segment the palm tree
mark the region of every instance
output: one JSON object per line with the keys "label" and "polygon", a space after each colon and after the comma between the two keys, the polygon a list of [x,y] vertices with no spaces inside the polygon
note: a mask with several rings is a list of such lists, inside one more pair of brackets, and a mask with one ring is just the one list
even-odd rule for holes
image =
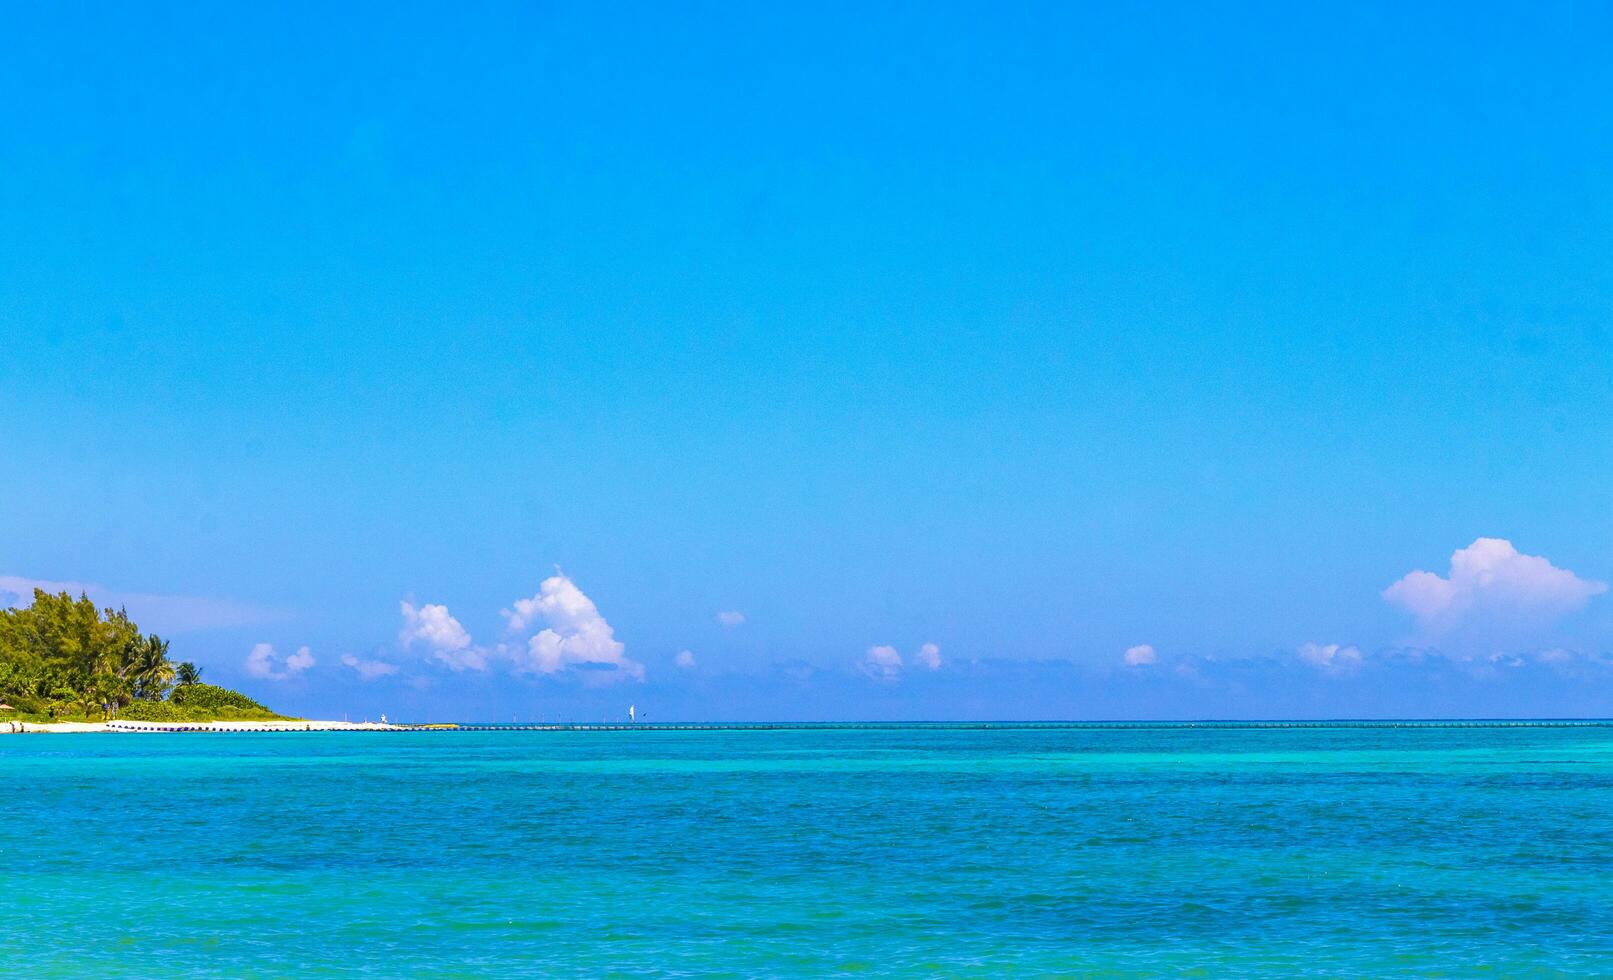
{"label": "palm tree", "polygon": [[71,703],[76,707],[81,709],[87,721],[93,711],[98,708],[104,709],[100,691],[96,682],[93,680],[73,692]]}
{"label": "palm tree", "polygon": [[129,680],[112,674],[98,674],[91,678],[87,690],[87,694],[101,710],[103,716],[109,717],[117,710],[133,700],[134,688]]}
{"label": "palm tree", "polygon": [[78,694],[76,690],[65,687],[59,687],[52,689],[47,704],[48,714],[53,719],[68,711],[77,702]]}
{"label": "palm tree", "polygon": [[187,686],[199,682],[202,674],[202,669],[191,662],[181,662],[175,666],[175,678],[179,686]]}
{"label": "palm tree", "polygon": [[167,658],[169,643],[154,634],[139,638],[131,643],[127,663],[118,675],[133,684],[132,697],[145,700],[160,700],[177,675],[175,667]]}

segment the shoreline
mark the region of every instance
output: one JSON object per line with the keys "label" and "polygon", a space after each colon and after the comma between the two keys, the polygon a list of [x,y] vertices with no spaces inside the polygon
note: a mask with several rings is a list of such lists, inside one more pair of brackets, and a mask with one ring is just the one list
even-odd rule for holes
{"label": "shoreline", "polygon": [[[384,731],[403,731],[413,727],[372,722],[350,722],[292,719],[276,721],[151,722],[115,719],[102,722],[63,722],[45,723],[0,721],[0,735],[15,734],[82,734],[115,733],[119,734],[199,732]],[[19,731],[12,731],[12,724],[20,727]]]}

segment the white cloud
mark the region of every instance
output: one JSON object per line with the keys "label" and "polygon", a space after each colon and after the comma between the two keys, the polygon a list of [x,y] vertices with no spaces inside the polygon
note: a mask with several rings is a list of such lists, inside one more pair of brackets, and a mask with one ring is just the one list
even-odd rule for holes
{"label": "white cloud", "polygon": [[456,672],[467,670],[484,671],[487,666],[485,651],[472,645],[472,637],[450,613],[445,605],[429,604],[418,607],[407,601],[400,601],[400,610],[405,623],[399,634],[400,643],[408,649],[418,642],[431,651],[431,657]]}
{"label": "white cloud", "polygon": [[1437,633],[1449,630],[1471,617],[1483,615],[1493,620],[1552,619],[1582,607],[1591,597],[1608,590],[1605,582],[1582,579],[1569,570],[1558,568],[1544,557],[1521,554],[1504,538],[1478,538],[1469,546],[1453,552],[1447,577],[1417,569],[1383,590],[1382,597],[1414,614],[1425,628]]}
{"label": "white cloud", "polygon": [[379,660],[361,659],[351,655],[345,655],[340,658],[342,664],[354,670],[363,681],[370,681],[385,676],[396,674],[399,669],[397,665]]}
{"label": "white cloud", "polygon": [[313,666],[316,662],[309,647],[303,646],[289,656],[281,658],[270,643],[258,643],[252,648],[244,663],[245,672],[252,677],[271,680],[287,680]]}
{"label": "white cloud", "polygon": [[482,672],[488,669],[487,652],[482,648],[473,646],[459,650],[439,650],[432,653],[432,658],[456,673],[468,670]]}
{"label": "white cloud", "polygon": [[74,596],[86,594],[101,607],[125,608],[131,617],[146,631],[169,634],[228,627],[259,625],[287,619],[285,612],[227,599],[209,597],[126,592],[87,582],[43,580],[0,574],[0,608],[30,604],[36,588],[52,594],[66,592]]}
{"label": "white cloud", "polygon": [[922,645],[914,657],[914,664],[933,670],[938,670],[942,663],[939,646],[933,642],[929,642]]}
{"label": "white cloud", "polygon": [[[894,682],[901,677],[904,666],[903,658],[893,645],[877,645],[869,648],[862,659],[857,663],[857,669],[863,674],[880,680]],[[912,663],[915,667],[923,667],[933,671],[939,670],[943,663],[938,644],[928,642],[923,644],[913,656]]]}
{"label": "white cloud", "polygon": [[1157,663],[1157,654],[1154,648],[1148,644],[1139,644],[1126,649],[1123,654],[1123,663],[1129,667],[1151,665]]}
{"label": "white cloud", "polygon": [[1336,643],[1323,645],[1314,643],[1305,643],[1296,650],[1300,659],[1320,669],[1338,672],[1351,670],[1360,665],[1363,659],[1362,653],[1357,647],[1341,645]]}
{"label": "white cloud", "polygon": [[714,617],[718,623],[727,628],[737,627],[745,622],[746,618],[744,614],[738,611],[731,610],[717,612]]}
{"label": "white cloud", "polygon": [[677,667],[685,670],[694,668],[696,664],[696,659],[692,651],[686,649],[681,651],[674,657],[674,662]]}
{"label": "white cloud", "polygon": [[408,648],[418,641],[435,650],[460,650],[471,646],[472,638],[459,622],[450,613],[445,605],[427,604],[418,608],[408,601],[400,601],[400,609],[405,624],[399,635],[400,642]]}
{"label": "white cloud", "polygon": [[260,643],[254,646],[246,658],[244,666],[245,672],[250,676],[261,678],[271,677],[274,673],[274,662],[276,655],[272,644]]}
{"label": "white cloud", "polygon": [[868,676],[883,680],[893,681],[900,676],[903,664],[901,656],[894,647],[887,645],[878,645],[869,648],[859,665],[859,669]]}
{"label": "white cloud", "polygon": [[594,602],[563,574],[557,574],[541,582],[538,594],[512,603],[512,609],[502,611],[512,632],[522,632],[541,622],[545,628],[529,638],[524,650],[517,647],[508,651],[518,671],[553,674],[578,667],[594,683],[608,683],[626,678],[644,679],[643,665],[625,656],[625,646],[615,638],[613,629],[600,613]]}

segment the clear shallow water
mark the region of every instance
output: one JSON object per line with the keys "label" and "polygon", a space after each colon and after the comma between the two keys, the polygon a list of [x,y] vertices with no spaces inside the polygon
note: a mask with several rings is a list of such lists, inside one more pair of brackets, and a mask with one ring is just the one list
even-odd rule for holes
{"label": "clear shallow water", "polygon": [[1587,975],[1613,970],[1613,729],[1220,729],[1119,727],[1087,730],[943,729],[0,737],[0,902],[0,974],[30,976],[499,976],[900,974],[907,975]]}

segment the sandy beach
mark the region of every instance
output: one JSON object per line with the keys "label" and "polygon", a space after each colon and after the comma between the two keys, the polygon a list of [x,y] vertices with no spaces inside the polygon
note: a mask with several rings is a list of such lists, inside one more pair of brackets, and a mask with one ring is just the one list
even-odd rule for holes
{"label": "sandy beach", "polygon": [[[14,723],[0,722],[0,734],[78,733],[124,733],[223,732],[352,731],[390,731],[405,730],[405,726],[366,722],[356,723],[337,721],[303,720],[260,721],[172,722],[148,722],[113,720],[109,722],[69,722],[47,723],[19,722]],[[20,726],[20,731],[13,731],[12,724]]]}

